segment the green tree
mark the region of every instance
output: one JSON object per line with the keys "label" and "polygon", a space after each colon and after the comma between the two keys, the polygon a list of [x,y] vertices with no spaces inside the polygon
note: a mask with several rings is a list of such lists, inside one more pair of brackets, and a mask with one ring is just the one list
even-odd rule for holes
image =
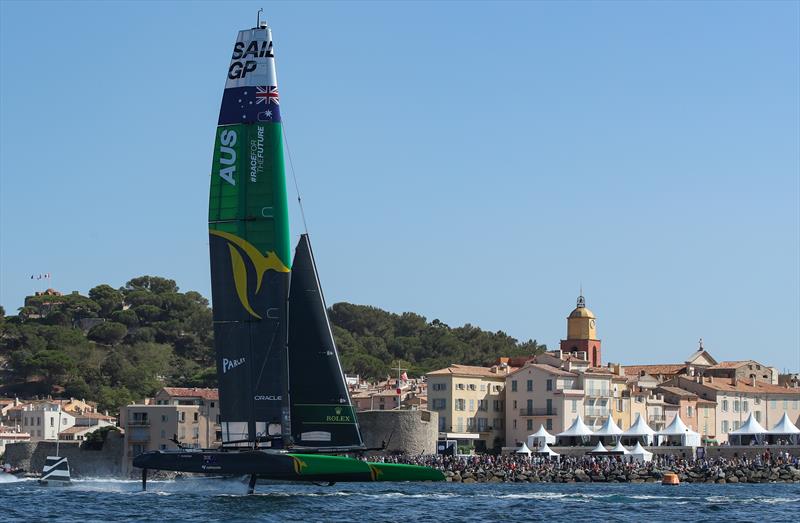
{"label": "green tree", "polygon": [[108,318],[112,312],[121,310],[123,305],[123,294],[119,291],[106,284],[102,284],[92,288],[89,292],[89,298],[99,305],[99,315],[104,318]]}
{"label": "green tree", "polygon": [[87,336],[90,340],[107,345],[116,345],[125,337],[128,331],[127,327],[123,324],[109,321],[96,325],[89,330]]}

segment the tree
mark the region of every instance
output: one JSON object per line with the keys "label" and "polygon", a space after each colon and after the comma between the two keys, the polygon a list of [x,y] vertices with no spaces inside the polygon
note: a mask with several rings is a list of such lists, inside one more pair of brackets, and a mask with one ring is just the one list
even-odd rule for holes
{"label": "tree", "polygon": [[127,327],[125,325],[111,321],[108,321],[103,323],[96,325],[89,330],[87,336],[90,340],[107,345],[115,345],[121,341],[126,335],[128,331]]}
{"label": "tree", "polygon": [[153,276],[141,276],[127,281],[125,288],[127,290],[147,290],[156,294],[169,293],[177,293],[179,289],[175,281],[174,280]]}
{"label": "tree", "polygon": [[100,308],[99,313],[100,317],[108,318],[111,313],[122,309],[123,303],[123,294],[119,291],[106,284],[102,284],[92,288],[89,292],[89,298],[99,305]]}

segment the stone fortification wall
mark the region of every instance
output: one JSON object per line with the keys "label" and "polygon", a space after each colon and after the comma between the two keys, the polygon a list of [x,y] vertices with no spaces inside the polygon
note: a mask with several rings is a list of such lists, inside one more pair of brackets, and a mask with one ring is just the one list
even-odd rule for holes
{"label": "stone fortification wall", "polygon": [[[67,457],[72,477],[122,477],[123,436],[116,432],[110,431],[102,450],[81,450],[79,442],[61,442],[59,446],[59,455]],[[33,442],[7,444],[4,461],[14,467],[20,467],[30,473],[39,474],[44,466],[46,456],[56,454],[56,442]]]}
{"label": "stone fortification wall", "polygon": [[358,413],[358,419],[365,444],[368,448],[381,447],[384,441],[388,443],[387,450],[381,453],[402,453],[414,455],[421,454],[435,454],[438,435],[438,414],[425,410],[394,410],[388,411],[373,410]]}

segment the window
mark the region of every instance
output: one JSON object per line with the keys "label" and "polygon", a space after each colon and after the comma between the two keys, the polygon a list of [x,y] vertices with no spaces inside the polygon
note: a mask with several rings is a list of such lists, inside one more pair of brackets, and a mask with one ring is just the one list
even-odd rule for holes
{"label": "window", "polygon": [[481,384],[480,387],[480,391],[481,391],[485,392],[486,390],[486,384]]}
{"label": "window", "polygon": [[526,429],[530,431],[531,430],[533,430],[533,421],[532,419],[528,419],[526,423]]}
{"label": "window", "polygon": [[687,416],[690,418],[694,417],[693,416],[693,410],[692,406],[687,406]]}
{"label": "window", "polygon": [[503,430],[503,418],[494,418],[493,421],[493,426],[494,430],[499,430],[497,431]]}
{"label": "window", "polygon": [[546,414],[549,415],[553,415],[554,413],[552,403],[552,399],[547,398],[549,399],[546,399]]}
{"label": "window", "polygon": [[783,402],[783,408],[785,412],[788,408],[788,400],[784,399]]}
{"label": "window", "polygon": [[455,402],[455,410],[459,411],[463,411],[466,410],[466,403],[465,399],[456,399]]}
{"label": "window", "polygon": [[532,415],[533,413],[533,400],[529,398],[526,402],[526,415]]}
{"label": "window", "polygon": [[488,409],[488,400],[478,400],[478,410],[481,411],[487,411]]}
{"label": "window", "polygon": [[439,416],[438,421],[439,431],[446,431],[446,417],[444,416]]}
{"label": "window", "polygon": [[180,411],[180,416],[179,421],[181,422],[185,422],[185,414],[186,414],[183,410],[181,413]]}
{"label": "window", "polygon": [[734,399],[733,408],[734,412],[740,412],[740,402],[737,398],[735,401]]}
{"label": "window", "polygon": [[41,430],[37,430],[37,436],[40,437],[42,436],[42,434]]}
{"label": "window", "polygon": [[50,426],[53,427],[54,427],[54,418],[51,417],[50,420]]}
{"label": "window", "polygon": [[438,399],[433,399],[432,402],[433,410],[444,410],[446,407],[446,399],[442,398],[436,398]]}
{"label": "window", "polygon": [[526,387],[526,391],[530,392],[533,391],[533,380],[527,380]]}
{"label": "window", "polygon": [[215,402],[211,401],[213,402],[210,402],[210,407],[213,408],[215,407]]}
{"label": "window", "polygon": [[36,422],[37,426],[39,426],[41,425],[41,418],[37,417],[36,419],[37,423]]}
{"label": "window", "polygon": [[736,419],[733,423],[733,430],[738,430],[740,427],[740,422],[737,420]]}
{"label": "window", "polygon": [[551,418],[547,418],[546,421],[546,430],[552,430],[553,427],[552,420]]}
{"label": "window", "polygon": [[515,419],[512,420],[513,428],[516,429],[517,427],[517,420]]}
{"label": "window", "polygon": [[500,400],[494,400],[493,403],[493,409],[496,413],[497,412],[502,410],[500,406]]}
{"label": "window", "polygon": [[513,400],[513,409],[517,409],[517,400]]}
{"label": "window", "polygon": [[546,391],[552,391],[553,389],[553,380],[551,379],[547,379],[546,382]]}
{"label": "window", "polygon": [[463,383],[459,383],[456,385],[456,389],[459,390],[465,390],[465,385]]}
{"label": "window", "polygon": [[436,391],[443,391],[447,389],[447,387],[445,383],[434,383],[432,388]]}
{"label": "window", "polygon": [[161,415],[161,421],[163,422],[167,422],[168,420],[168,415]]}
{"label": "window", "polygon": [[477,388],[475,384],[469,384],[468,387],[469,390],[473,391],[477,390]]}
{"label": "window", "polygon": [[[728,401],[729,400],[726,399],[722,400],[722,410],[723,412],[727,412],[728,410],[729,404],[728,406]],[[727,432],[727,430],[723,430],[723,432]]]}
{"label": "window", "polygon": [[475,401],[474,399],[470,399],[469,402],[469,411],[471,412],[475,410]]}
{"label": "window", "polygon": [[571,411],[572,413],[576,413],[577,411],[577,400],[573,399],[572,401],[571,399]]}
{"label": "window", "polygon": [[617,410],[618,412],[622,412],[625,410],[624,407],[624,403],[623,399],[618,399],[617,402]]}
{"label": "window", "polygon": [[196,411],[193,415],[193,420],[194,422],[198,422],[199,420],[199,413],[197,412]]}
{"label": "window", "polygon": [[68,419],[64,418],[62,420],[62,425],[63,425],[67,424],[67,420]]}
{"label": "window", "polygon": [[486,432],[488,428],[488,418],[479,418],[477,419],[478,427],[478,432]]}
{"label": "window", "polygon": [[760,422],[761,420],[761,412],[759,411],[754,411],[754,417],[757,422]]}
{"label": "window", "polygon": [[743,412],[748,412],[749,408],[748,402],[747,400],[743,400],[742,403],[742,408]]}
{"label": "window", "polygon": [[774,400],[770,400],[770,408],[772,409],[776,409],[777,407],[777,401],[773,399]]}
{"label": "window", "polygon": [[727,433],[729,430],[729,423],[727,420],[723,420],[725,421],[722,421],[722,431],[723,433]]}
{"label": "window", "polygon": [[166,432],[165,430],[161,430],[160,435],[161,438],[164,439],[166,438]]}
{"label": "window", "polygon": [[512,380],[511,384],[511,388],[512,392],[516,392],[517,390],[517,382],[516,380]]}

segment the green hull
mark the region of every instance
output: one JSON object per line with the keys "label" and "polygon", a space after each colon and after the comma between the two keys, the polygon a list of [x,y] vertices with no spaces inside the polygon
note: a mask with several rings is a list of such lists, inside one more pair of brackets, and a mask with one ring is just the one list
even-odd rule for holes
{"label": "green hull", "polygon": [[412,465],[377,463],[366,462],[347,457],[315,454],[288,454],[294,460],[294,468],[298,481],[307,478],[311,481],[352,482],[387,481],[444,481],[444,476],[440,471],[431,468]]}

